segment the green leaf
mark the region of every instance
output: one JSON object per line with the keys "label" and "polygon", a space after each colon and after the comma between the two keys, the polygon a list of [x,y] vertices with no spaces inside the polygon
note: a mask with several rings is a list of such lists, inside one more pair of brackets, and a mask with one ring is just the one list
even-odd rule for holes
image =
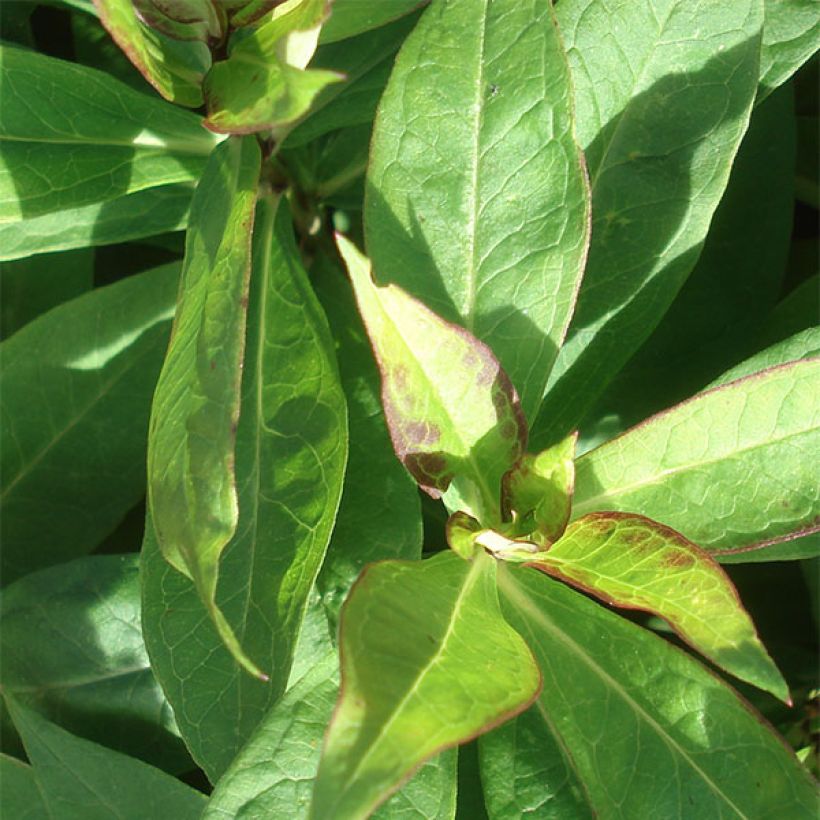
{"label": "green leaf", "polygon": [[147,817],[173,817],[182,820],[199,818],[205,805],[205,796],[161,771],[137,760],[72,735],[25,708],[6,696],[6,701],[33,765],[34,775],[49,811],[46,816],[69,820],[109,820],[114,817],[124,820],[143,820]]}
{"label": "green leaf", "polygon": [[5,812],[16,820],[42,820],[49,817],[49,812],[32,767],[14,758],[0,753],[0,781],[3,785],[3,807]]}
{"label": "green leaf", "polygon": [[765,690],[791,705],[788,687],[757,636],[756,630],[728,576],[710,556],[670,528],[642,516],[623,513],[602,512],[589,514],[571,524],[564,535],[545,552],[535,556],[529,565],[568,582],[610,604],[651,612],[665,619],[688,644],[728,672]]}
{"label": "green leaf", "polygon": [[816,114],[812,116],[800,116],[796,118],[797,130],[797,152],[795,186],[795,193],[798,200],[816,209],[820,209],[820,117]]}
{"label": "green leaf", "polygon": [[200,40],[209,45],[219,44],[224,39],[227,22],[225,13],[220,3],[215,0],[154,0],[133,0],[139,20],[149,27],[177,40]]}
{"label": "green leaf", "polygon": [[353,37],[368,30],[384,26],[397,18],[407,15],[420,6],[425,4],[428,0],[392,0],[388,3],[364,3],[359,0],[334,0],[330,17],[322,28],[320,39],[320,43],[329,43]]}
{"label": "green leaf", "polygon": [[[267,818],[283,817],[306,818],[319,759],[325,727],[331,718],[338,691],[338,660],[334,653],[320,661],[269,711],[255,733],[219,781],[211,797],[203,820]],[[456,751],[450,751],[428,761],[409,782],[373,816],[393,820],[419,817],[428,820],[452,818],[455,801],[455,775]]]}
{"label": "green leaf", "polygon": [[162,767],[183,771],[192,764],[179,738],[171,710],[151,671],[140,628],[138,560],[136,555],[95,555],[27,575],[4,590],[0,612],[3,628],[0,638],[0,680],[4,691],[13,695],[15,699],[72,732]]}
{"label": "green leaf", "polygon": [[526,568],[508,569],[501,565],[498,579],[505,615],[532,647],[544,675],[544,686],[535,710],[518,720],[528,723],[540,716],[542,729],[555,736],[588,794],[590,814],[610,818],[664,817],[670,820],[699,817],[813,817],[817,793],[809,775],[771,729],[721,681],[680,650],[650,632],[620,618],[563,585]]}
{"label": "green leaf", "polygon": [[136,91],[101,72],[33,52],[0,46],[0,93],[4,101],[0,123],[0,223],[15,223],[55,211],[77,208],[114,199],[149,188],[197,181],[217,140],[201,127],[199,117]]}
{"label": "green leaf", "polygon": [[454,746],[496,725],[529,705],[540,688],[540,674],[526,645],[501,617],[495,587],[495,561],[480,551],[471,563],[446,552],[424,562],[380,562],[366,567],[343,608],[340,641],[342,673],[341,693],[325,741],[311,808],[311,817],[345,819],[366,816],[422,762],[440,750]]}
{"label": "green leaf", "polygon": [[[343,493],[328,552],[318,578],[318,584],[335,631],[339,610],[353,582],[368,562],[388,558],[410,559],[421,558],[422,546],[421,512],[417,488],[394,454],[379,400],[379,377],[365,331],[357,312],[351,286],[338,268],[321,256],[311,271],[311,278],[327,315],[336,343],[341,379],[346,394],[349,416],[349,458]],[[378,475],[377,482],[369,479]]]}
{"label": "green leaf", "polygon": [[205,79],[204,92],[208,113],[205,125],[216,132],[244,134],[272,129],[279,140],[289,127],[308,111],[317,95],[327,86],[341,81],[343,76],[335,72],[305,68],[314,52],[320,27],[327,14],[328,0],[302,0],[279,15],[275,9],[273,16],[244,37],[231,45],[228,59],[214,64]]}
{"label": "green leaf", "polygon": [[556,14],[567,48],[575,91],[578,136],[588,164],[592,194],[593,224],[589,258],[570,333],[551,374],[546,397],[533,430],[533,443],[540,449],[574,430],[609,381],[656,326],[696,262],[714,212],[724,192],[734,157],[746,129],[756,89],[762,22],[762,0],[717,3],[712,0],[657,0],[619,4],[613,11],[606,0],[582,0],[557,4]]}
{"label": "green leaf", "polygon": [[206,45],[202,42],[176,43],[144,25],[139,19],[135,5],[131,0],[93,0],[103,24],[113,39],[150,84],[166,99],[184,106],[197,107],[203,103],[200,87],[210,63],[210,54]]}
{"label": "green leaf", "polygon": [[91,552],[145,493],[145,442],[151,399],[167,342],[180,268],[174,263],[93,291],[42,315],[0,345],[0,413],[0,462],[3,489],[0,498],[0,532],[2,536],[2,574],[5,584],[28,572]]}
{"label": "green leaf", "polygon": [[451,486],[463,508],[487,525],[499,519],[501,478],[523,452],[526,440],[526,426],[514,388],[488,347],[457,325],[449,324],[395,285],[380,287],[373,282],[368,261],[352,243],[339,235],[337,242],[349,270],[359,306],[382,374],[382,399],[393,445],[400,460],[423,489],[435,499]]}
{"label": "green leaf", "polygon": [[598,404],[603,412],[618,414],[626,427],[693,395],[724,370],[756,351],[760,341],[760,326],[779,297],[788,255],[793,222],[794,172],[794,109],[792,88],[784,88],[755,110],[731,171],[727,188],[715,213],[700,258],[661,322],[616,378]]}
{"label": "green leaf", "polygon": [[112,200],[44,215],[20,222],[0,224],[0,262],[36,254],[124,242],[173,231],[185,229],[188,219],[188,213],[194,188],[188,184],[179,184],[148,189]]}
{"label": "green leaf", "polygon": [[215,603],[219,556],[237,528],[238,512],[234,470],[234,447],[238,417],[251,253],[250,243],[260,166],[260,151],[254,139],[236,139],[223,142],[213,154],[194,197],[177,309],[170,344],[158,382],[152,408],[148,448],[148,499],[158,543],[166,559],[192,581],[224,641],[239,662],[254,674],[263,675],[242,651],[231,628]]}
{"label": "green leaf", "polygon": [[552,447],[536,455],[525,454],[515,466],[504,477],[502,488],[505,518],[513,514],[511,529],[517,537],[525,535],[540,544],[547,545],[557,540],[564,531],[570,516],[575,477],[574,463],[577,434],[573,434]]}
{"label": "green leaf", "polygon": [[812,559],[820,556],[820,532],[815,532],[807,535],[761,549],[744,552],[723,554],[718,557],[722,564],[750,563]]}
{"label": "green leaf", "polygon": [[271,676],[266,686],[242,673],[224,648],[191,582],[164,563],[148,529],[143,551],[143,628],[153,668],[177,714],[180,729],[193,755],[215,783],[270,707],[284,693],[305,608],[329,540],[340,498],[347,450],[345,406],[329,330],[300,262],[287,207],[281,202],[277,213],[267,200],[260,203],[256,222],[247,337],[242,386],[242,408],[236,440],[236,478],[239,495],[239,524],[220,559],[217,603],[251,657]]}
{"label": "green leaf", "polygon": [[662,521],[714,555],[755,549],[786,540],[816,529],[820,512],[820,491],[816,479],[816,457],[820,419],[816,398],[820,383],[820,359],[785,364],[703,393],[660,414],[581,457],[576,463],[576,485],[573,518],[603,509],[638,513]]}
{"label": "green leaf", "polygon": [[[820,313],[820,274],[810,275],[791,290],[773,309],[762,329],[760,343],[766,345],[772,345],[804,330],[813,328],[817,323],[817,317]],[[810,266],[816,267],[817,250],[813,241],[809,240],[813,261],[809,261]]]}
{"label": "green leaf", "polygon": [[5,339],[29,322],[50,309],[91,290],[93,285],[94,252],[88,249],[82,249],[60,255],[39,255],[5,263],[0,268],[0,338]]}
{"label": "green leaf", "polygon": [[589,199],[582,157],[575,141],[568,66],[548,0],[456,0],[431,4],[401,50],[377,116],[368,175],[365,217],[367,246],[378,280],[398,284],[445,318],[459,323],[491,347],[520,393],[526,418],[533,419],[551,366],[566,331],[584,265],[588,239]]}
{"label": "green leaf", "polygon": [[788,80],[798,68],[810,59],[820,47],[820,17],[816,3],[803,0],[764,0],[765,20],[761,52],[760,79],[757,102],[761,102],[776,88]]}

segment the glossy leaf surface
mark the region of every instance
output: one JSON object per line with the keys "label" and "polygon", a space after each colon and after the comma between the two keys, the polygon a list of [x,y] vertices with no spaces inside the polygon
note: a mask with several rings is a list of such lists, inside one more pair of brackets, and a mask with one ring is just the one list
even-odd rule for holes
{"label": "glossy leaf surface", "polygon": [[4,590],[0,612],[4,626],[0,638],[0,678],[4,691],[70,731],[165,768],[182,770],[191,763],[178,736],[172,712],[150,669],[140,627],[138,556],[99,555],[86,557],[26,576]]}
{"label": "glossy leaf surface", "polygon": [[205,803],[205,796],[163,772],[135,759],[74,736],[7,698],[7,703],[33,766],[33,772],[50,816],[68,820],[109,820],[113,816],[127,820],[142,820],[146,817],[172,816],[183,820],[199,818]]}
{"label": "glossy leaf surface", "polygon": [[435,753],[484,732],[530,705],[540,686],[540,675],[528,648],[500,615],[495,586],[495,561],[480,552],[472,563],[446,552],[421,563],[385,562],[369,565],[355,585],[343,609],[340,639],[342,676],[341,693],[326,739],[313,796],[311,817],[344,819],[366,816],[420,764]]}
{"label": "glossy leaf surface", "polygon": [[365,211],[366,243],[378,281],[399,284],[447,320],[458,322],[492,348],[522,397],[524,412],[532,420],[571,314],[586,255],[589,208],[586,176],[574,137],[568,67],[548,0],[458,0],[431,4],[403,46],[381,102],[373,138]]}
{"label": "glossy leaf surface", "polygon": [[436,499],[452,484],[466,508],[484,523],[498,520],[502,476],[522,453],[526,440],[526,426],[515,391],[490,349],[458,325],[447,323],[396,285],[379,287],[372,281],[369,263],[349,240],[338,236],[339,247],[350,273],[359,306],[382,374],[382,403],[396,454],[423,489]]}
{"label": "glossy leaf surface", "polygon": [[612,818],[657,817],[810,817],[816,805],[816,792],[810,776],[768,726],[734,692],[687,655],[655,635],[619,617],[559,583],[526,568],[510,570],[499,567],[499,587],[505,614],[534,650],[545,679],[536,709],[518,719],[528,722],[541,715],[541,728],[555,735],[587,793],[590,813]]}
{"label": "glossy leaf surface", "polygon": [[[820,503],[816,472],[819,415],[816,399],[820,377],[820,361],[815,359],[783,365],[706,392],[663,412],[577,460],[574,518],[601,509],[640,513],[669,525],[714,555],[758,548],[798,536],[817,527]],[[783,476],[788,476],[788,490],[784,489]]]}
{"label": "glossy leaf surface", "polygon": [[531,565],[572,584],[610,604],[649,611],[665,619],[682,638],[699,652],[730,673],[790,702],[788,687],[760,641],[731,581],[713,558],[670,528],[639,515],[604,512],[589,514],[571,524],[563,536],[546,552],[535,557]]}
{"label": "glossy leaf surface", "polygon": [[240,523],[221,557],[217,602],[246,650],[271,678],[267,686],[243,673],[222,645],[190,581],[166,565],[149,535],[143,548],[144,629],[151,662],[174,708],[181,731],[193,755],[214,782],[223,773],[266,712],[285,690],[303,614],[329,539],[339,501],[347,451],[345,406],[328,327],[299,261],[286,206],[261,201],[256,219],[247,340],[243,372],[242,407],[236,441],[236,468]]}
{"label": "glossy leaf surface", "polygon": [[694,265],[727,182],[731,165],[747,125],[756,89],[762,22],[762,0],[742,0],[728,4],[704,0],[640,0],[612,5],[606,0],[558,3],[556,13],[569,58],[575,92],[578,136],[587,160],[592,191],[593,226],[589,257],[570,333],[558,357],[532,437],[536,448],[551,444],[574,429],[612,377],[656,325]]}
{"label": "glossy leaf surface", "polygon": [[240,386],[251,257],[251,235],[260,163],[259,149],[255,141],[238,139],[224,142],[213,154],[194,198],[176,315],[170,344],[160,375],[152,408],[148,450],[148,498],[158,542],[167,560],[178,570],[191,578],[226,644],[248,670],[260,674],[242,650],[215,602],[219,555],[236,530],[238,515],[234,468],[236,427],[239,414]]}
{"label": "glossy leaf surface", "polygon": [[103,24],[113,39],[145,78],[167,100],[190,107],[199,107],[203,101],[200,86],[210,63],[210,55],[205,43],[175,43],[144,25],[139,19],[135,5],[131,0],[94,0],[94,4]]}
{"label": "glossy leaf surface", "polygon": [[815,3],[802,0],[764,0],[765,20],[761,52],[759,102],[785,81],[820,48],[820,11]]}
{"label": "glossy leaf surface", "polygon": [[21,575],[92,551],[144,494],[146,437],[151,398],[167,343],[180,268],[174,263],[92,291],[41,316],[0,345],[2,368],[0,379],[0,445],[3,489],[0,504],[3,582],[8,583]]}
{"label": "glossy leaf surface", "polygon": [[327,15],[328,0],[303,0],[281,14],[276,13],[231,47],[228,59],[215,64],[206,77],[204,88],[208,114],[205,124],[214,131],[225,133],[249,133],[272,129],[282,130],[307,112],[318,93],[327,86],[342,80],[342,76],[333,72],[305,68],[315,49],[319,28]]}

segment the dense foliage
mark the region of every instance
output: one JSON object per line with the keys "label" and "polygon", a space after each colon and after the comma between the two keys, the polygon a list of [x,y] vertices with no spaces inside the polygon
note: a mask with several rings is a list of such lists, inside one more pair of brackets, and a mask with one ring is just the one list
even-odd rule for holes
{"label": "dense foliage", "polygon": [[69,0],[4,3],[0,20],[0,188],[2,476],[2,808],[8,818],[470,818],[809,818],[816,817],[820,396],[817,253],[819,8],[807,0]]}

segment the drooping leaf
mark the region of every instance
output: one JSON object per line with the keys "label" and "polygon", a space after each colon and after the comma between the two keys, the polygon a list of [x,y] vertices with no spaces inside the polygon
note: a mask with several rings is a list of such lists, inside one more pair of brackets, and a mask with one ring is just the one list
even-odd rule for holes
{"label": "drooping leaf", "polygon": [[180,267],[174,263],[87,293],[39,317],[0,345],[1,372],[0,377],[0,446],[3,490],[0,499],[0,532],[2,536],[2,578],[6,584],[25,573],[91,552],[114,527],[145,492],[145,451],[150,403],[168,337]]}
{"label": "drooping leaf", "polygon": [[[307,816],[313,783],[318,768],[324,730],[331,718],[338,691],[338,658],[333,652],[319,662],[269,711],[249,742],[235,759],[214,790],[202,820],[218,820],[238,817],[243,819],[285,817],[301,820]],[[377,812],[373,817],[394,820],[422,817],[426,820],[451,820],[455,801],[455,751],[449,751],[427,762],[410,781]]]}
{"label": "drooping leaf", "polygon": [[339,82],[344,78],[336,72],[306,68],[315,49],[321,24],[327,15],[328,0],[303,0],[280,14],[275,11],[272,17],[230,47],[228,59],[214,64],[205,79],[204,92],[208,113],[205,124],[216,132],[246,134],[271,129],[280,139],[287,128],[308,111],[317,94],[330,84]]}
{"label": "drooping leaf", "polygon": [[788,687],[760,641],[731,581],[713,558],[672,529],[642,516],[622,513],[603,512],[588,514],[571,524],[562,537],[545,552],[535,556],[529,565],[562,579],[611,604],[649,611],[664,618],[680,636],[696,650],[730,673],[759,687],[790,704]]}
{"label": "drooping leaf", "polygon": [[320,43],[329,43],[353,37],[371,29],[382,27],[399,17],[405,16],[420,6],[425,4],[429,0],[392,0],[388,3],[363,3],[359,0],[334,0],[329,18],[323,27],[320,37]]}
{"label": "drooping leaf", "polygon": [[290,674],[292,656],[307,602],[328,543],[340,498],[347,450],[345,405],[329,330],[300,263],[287,207],[262,201],[257,215],[242,393],[242,407],[236,441],[236,477],[239,496],[239,525],[221,557],[217,602],[248,653],[272,679],[267,686],[245,675],[225,650],[190,581],[166,565],[149,533],[143,548],[143,614],[145,639],[154,670],[176,712],[180,730],[196,760],[215,783],[273,703],[283,694]]}
{"label": "drooping leaf", "polygon": [[378,281],[398,284],[448,320],[458,322],[491,347],[521,395],[525,415],[532,420],[570,317],[586,256],[589,212],[588,191],[582,158],[575,141],[568,66],[548,0],[459,0],[431,4],[403,46],[381,103],[374,133],[365,207],[366,243]]}
{"label": "drooping leaf", "polygon": [[794,190],[794,110],[792,88],[784,88],[755,110],[734,163],[724,196],[715,212],[703,250],[696,265],[660,323],[611,384],[599,403],[600,411],[617,414],[626,427],[693,395],[726,369],[755,352],[760,340],[760,326],[779,298],[790,245]]}
{"label": "drooping leaf", "polygon": [[125,820],[143,820],[147,817],[173,817],[182,820],[199,818],[205,805],[205,796],[167,774],[140,761],[70,734],[6,696],[6,701],[32,764],[34,776],[48,811],[46,816],[69,820],[110,820],[113,816]]}
{"label": "drooping leaf", "polygon": [[480,551],[470,563],[446,551],[424,562],[383,562],[369,565],[355,585],[343,609],[340,640],[342,682],[340,696],[325,741],[311,806],[311,817],[344,820],[366,816],[427,758],[491,728],[530,705],[540,688],[540,675],[527,646],[501,617],[495,586],[495,561]]}
{"label": "drooping leaf", "polygon": [[112,200],[63,211],[46,214],[19,222],[0,224],[0,262],[36,254],[118,243],[184,229],[187,223],[189,207],[194,189],[191,184],[177,184],[148,189]]}
{"label": "drooping leaf", "polygon": [[367,563],[386,558],[421,559],[422,529],[420,504],[416,485],[395,457],[382,412],[379,396],[379,377],[365,331],[357,312],[352,291],[341,270],[321,256],[311,271],[311,276],[329,320],[336,342],[342,384],[345,390],[349,412],[350,452],[343,493],[329,548],[317,581],[335,631],[339,610],[353,582]]}
{"label": "drooping leaf", "polygon": [[501,478],[522,453],[526,442],[526,425],[513,387],[490,349],[458,325],[448,323],[395,285],[380,287],[373,282],[368,261],[351,242],[340,236],[337,243],[350,273],[359,307],[382,374],[382,403],[396,454],[421,487],[435,499],[451,485],[463,508],[488,525],[499,519]]}
{"label": "drooping leaf", "polygon": [[578,136],[588,164],[592,194],[593,225],[589,257],[570,332],[551,374],[546,397],[533,430],[533,445],[538,448],[549,445],[576,428],[609,381],[656,326],[696,262],[714,211],[724,192],[734,157],[747,126],[756,88],[762,22],[762,0],[741,0],[729,4],[703,0],[657,0],[620,4],[612,10],[607,0],[580,0],[556,5],[556,14],[569,56],[576,102]]}
{"label": "drooping leaf", "polygon": [[152,408],[148,447],[148,502],[159,545],[168,562],[191,579],[225,643],[241,664],[254,674],[261,674],[243,652],[215,601],[219,556],[237,528],[238,511],[234,464],[251,256],[251,235],[260,166],[260,150],[255,140],[239,138],[222,143],[213,153],[194,197],[178,303],[170,344],[159,378]]}
{"label": "drooping leaf", "polygon": [[803,0],[764,0],[765,20],[761,50],[760,83],[757,99],[758,103],[765,99],[772,91],[790,78],[798,68],[810,59],[820,47],[820,12],[816,3]]}
{"label": "drooping leaf", "polygon": [[71,732],[145,760],[156,766],[184,771],[191,762],[178,735],[173,715],[150,669],[140,627],[138,563],[137,555],[99,555],[86,557],[28,575],[4,589],[0,611],[3,627],[0,637],[0,682],[5,692]]}
{"label": "drooping leaf", "polygon": [[13,817],[17,820],[42,820],[49,817],[48,808],[36,779],[33,768],[19,760],[4,754],[0,754],[0,781],[3,785],[3,804],[4,812],[8,812],[8,816]]}
{"label": "drooping leaf", "polygon": [[113,39],[150,84],[166,99],[184,106],[197,107],[203,103],[201,84],[210,64],[210,53],[205,42],[176,42],[151,29],[140,21],[136,6],[131,0],[94,0],[94,4],[103,24]]}
{"label": "drooping leaf", "polygon": [[515,466],[504,477],[502,489],[505,518],[513,513],[512,530],[517,536],[526,536],[539,543],[546,545],[556,541],[564,531],[570,516],[575,477],[574,463],[577,434],[573,434],[552,447],[536,455],[526,453]]}
{"label": "drooping leaf", "polygon": [[600,510],[635,512],[665,523],[714,555],[753,549],[793,538],[817,528],[820,511],[820,490],[816,478],[816,456],[820,434],[820,410],[815,399],[820,385],[820,360],[814,359],[782,365],[702,393],[656,416],[585,455],[576,462],[576,485],[573,518]]}
{"label": "drooping leaf", "polygon": [[505,615],[533,649],[544,675],[544,686],[535,709],[518,719],[528,724],[540,716],[541,730],[553,734],[588,796],[589,814],[612,818],[661,817],[673,820],[697,817],[811,817],[816,806],[816,790],[808,773],[762,719],[726,685],[683,652],[652,633],[626,621],[561,584],[526,568],[507,569],[499,566],[499,588]]}

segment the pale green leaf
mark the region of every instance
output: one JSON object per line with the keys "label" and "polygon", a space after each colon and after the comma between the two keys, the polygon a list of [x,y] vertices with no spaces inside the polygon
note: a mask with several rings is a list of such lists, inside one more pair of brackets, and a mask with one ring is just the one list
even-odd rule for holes
{"label": "pale green leaf", "polygon": [[0,610],[3,626],[0,636],[0,681],[4,691],[69,731],[93,741],[100,742],[161,767],[183,771],[192,764],[178,735],[171,709],[151,671],[140,628],[140,601],[137,555],[95,555],[27,575],[4,590]]}
{"label": "pale green leaf", "polygon": [[177,308],[170,345],[159,378],[152,408],[148,447],[148,501],[158,542],[166,559],[178,570],[191,578],[226,644],[249,672],[261,674],[243,652],[215,601],[219,556],[237,528],[238,508],[234,469],[236,426],[239,414],[240,389],[251,256],[251,236],[260,165],[260,150],[255,140],[238,138],[222,143],[212,155],[193,200]]}
{"label": "pale green leaf", "polygon": [[327,734],[313,796],[310,817],[347,820],[366,816],[424,761],[437,752],[467,740],[526,708],[539,691],[540,675],[528,648],[501,617],[495,586],[495,561],[480,551],[470,563],[446,551],[424,562],[382,562],[370,565],[356,583],[343,609],[340,636],[342,679],[340,696]]}
{"label": "pale green leaf", "polygon": [[557,582],[527,568],[506,569],[499,566],[499,587],[506,616],[532,647],[544,675],[544,686],[535,709],[519,720],[530,722],[540,716],[542,730],[554,735],[589,797],[589,815],[627,820],[652,817],[674,820],[697,818],[812,818],[815,814],[817,795],[814,782],[793,754],[762,719],[728,687],[689,656],[652,633],[626,621]]}
{"label": "pale green leaf", "polygon": [[817,528],[820,511],[820,487],[815,470],[819,443],[820,411],[816,399],[820,384],[820,360],[813,359],[782,365],[708,391],[662,413],[581,457],[576,463],[575,518],[600,510],[634,512],[663,522],[714,555],[749,550],[790,539]]}
{"label": "pale green leaf", "polygon": [[61,820],[142,820],[146,818],[172,817],[176,820],[194,820],[200,816],[205,805],[205,796],[167,774],[140,761],[70,734],[7,697],[6,701],[32,764],[34,776],[48,810],[46,816]]}
{"label": "pale green leaf", "polygon": [[588,189],[581,155],[575,141],[568,65],[548,0],[457,0],[430,5],[400,52],[379,109],[373,139],[365,209],[366,243],[378,281],[398,284],[448,320],[458,322],[492,348],[520,394],[525,415],[532,420],[569,321],[586,256],[589,213]]}
{"label": "pale green leaf", "polygon": [[589,514],[571,524],[562,537],[545,552],[534,556],[528,564],[568,582],[610,604],[651,612],[665,619],[680,636],[695,649],[728,672],[769,692],[790,704],[788,687],[760,641],[731,581],[713,558],[670,528],[641,516],[622,513],[602,512]]}
{"label": "pale green leaf", "polygon": [[534,447],[548,446],[575,428],[607,384],[658,323],[697,260],[713,215],[726,187],[732,163],[748,123],[756,88],[763,14],[761,0],[737,0],[727,3],[704,0],[633,0],[611,4],[609,0],[580,0],[558,3],[556,13],[569,56],[575,93],[578,137],[586,155],[592,191],[593,224],[589,258],[569,336],[550,375],[547,394],[532,433]]}
{"label": "pale green leaf", "polygon": [[0,375],[0,463],[3,489],[0,498],[0,531],[2,535],[2,576],[5,584],[28,572],[91,552],[144,494],[146,437],[151,398],[166,347],[178,281],[179,265],[171,264],[87,293],[42,315],[0,345],[2,368]]}
{"label": "pale green leaf", "polygon": [[463,508],[488,526],[500,519],[501,478],[522,453],[526,439],[526,425],[515,391],[491,350],[458,325],[447,323],[396,285],[378,286],[373,282],[369,264],[352,243],[340,236],[337,241],[351,276],[360,310],[382,374],[382,400],[393,446],[401,461],[425,491],[436,499],[451,486]]}
{"label": "pale green leaf", "polygon": [[143,549],[143,611],[145,637],[153,667],[174,708],[181,731],[194,757],[214,782],[223,773],[273,703],[281,697],[290,675],[291,661],[307,601],[326,550],[341,494],[347,448],[345,403],[334,358],[333,343],[323,314],[300,263],[287,206],[280,202],[277,213],[267,199],[259,204],[255,230],[254,257],[242,390],[242,407],[236,441],[236,472],[240,523],[221,557],[217,602],[245,649],[271,678],[267,686],[243,673],[223,647],[191,582],[164,563],[149,529]]}

